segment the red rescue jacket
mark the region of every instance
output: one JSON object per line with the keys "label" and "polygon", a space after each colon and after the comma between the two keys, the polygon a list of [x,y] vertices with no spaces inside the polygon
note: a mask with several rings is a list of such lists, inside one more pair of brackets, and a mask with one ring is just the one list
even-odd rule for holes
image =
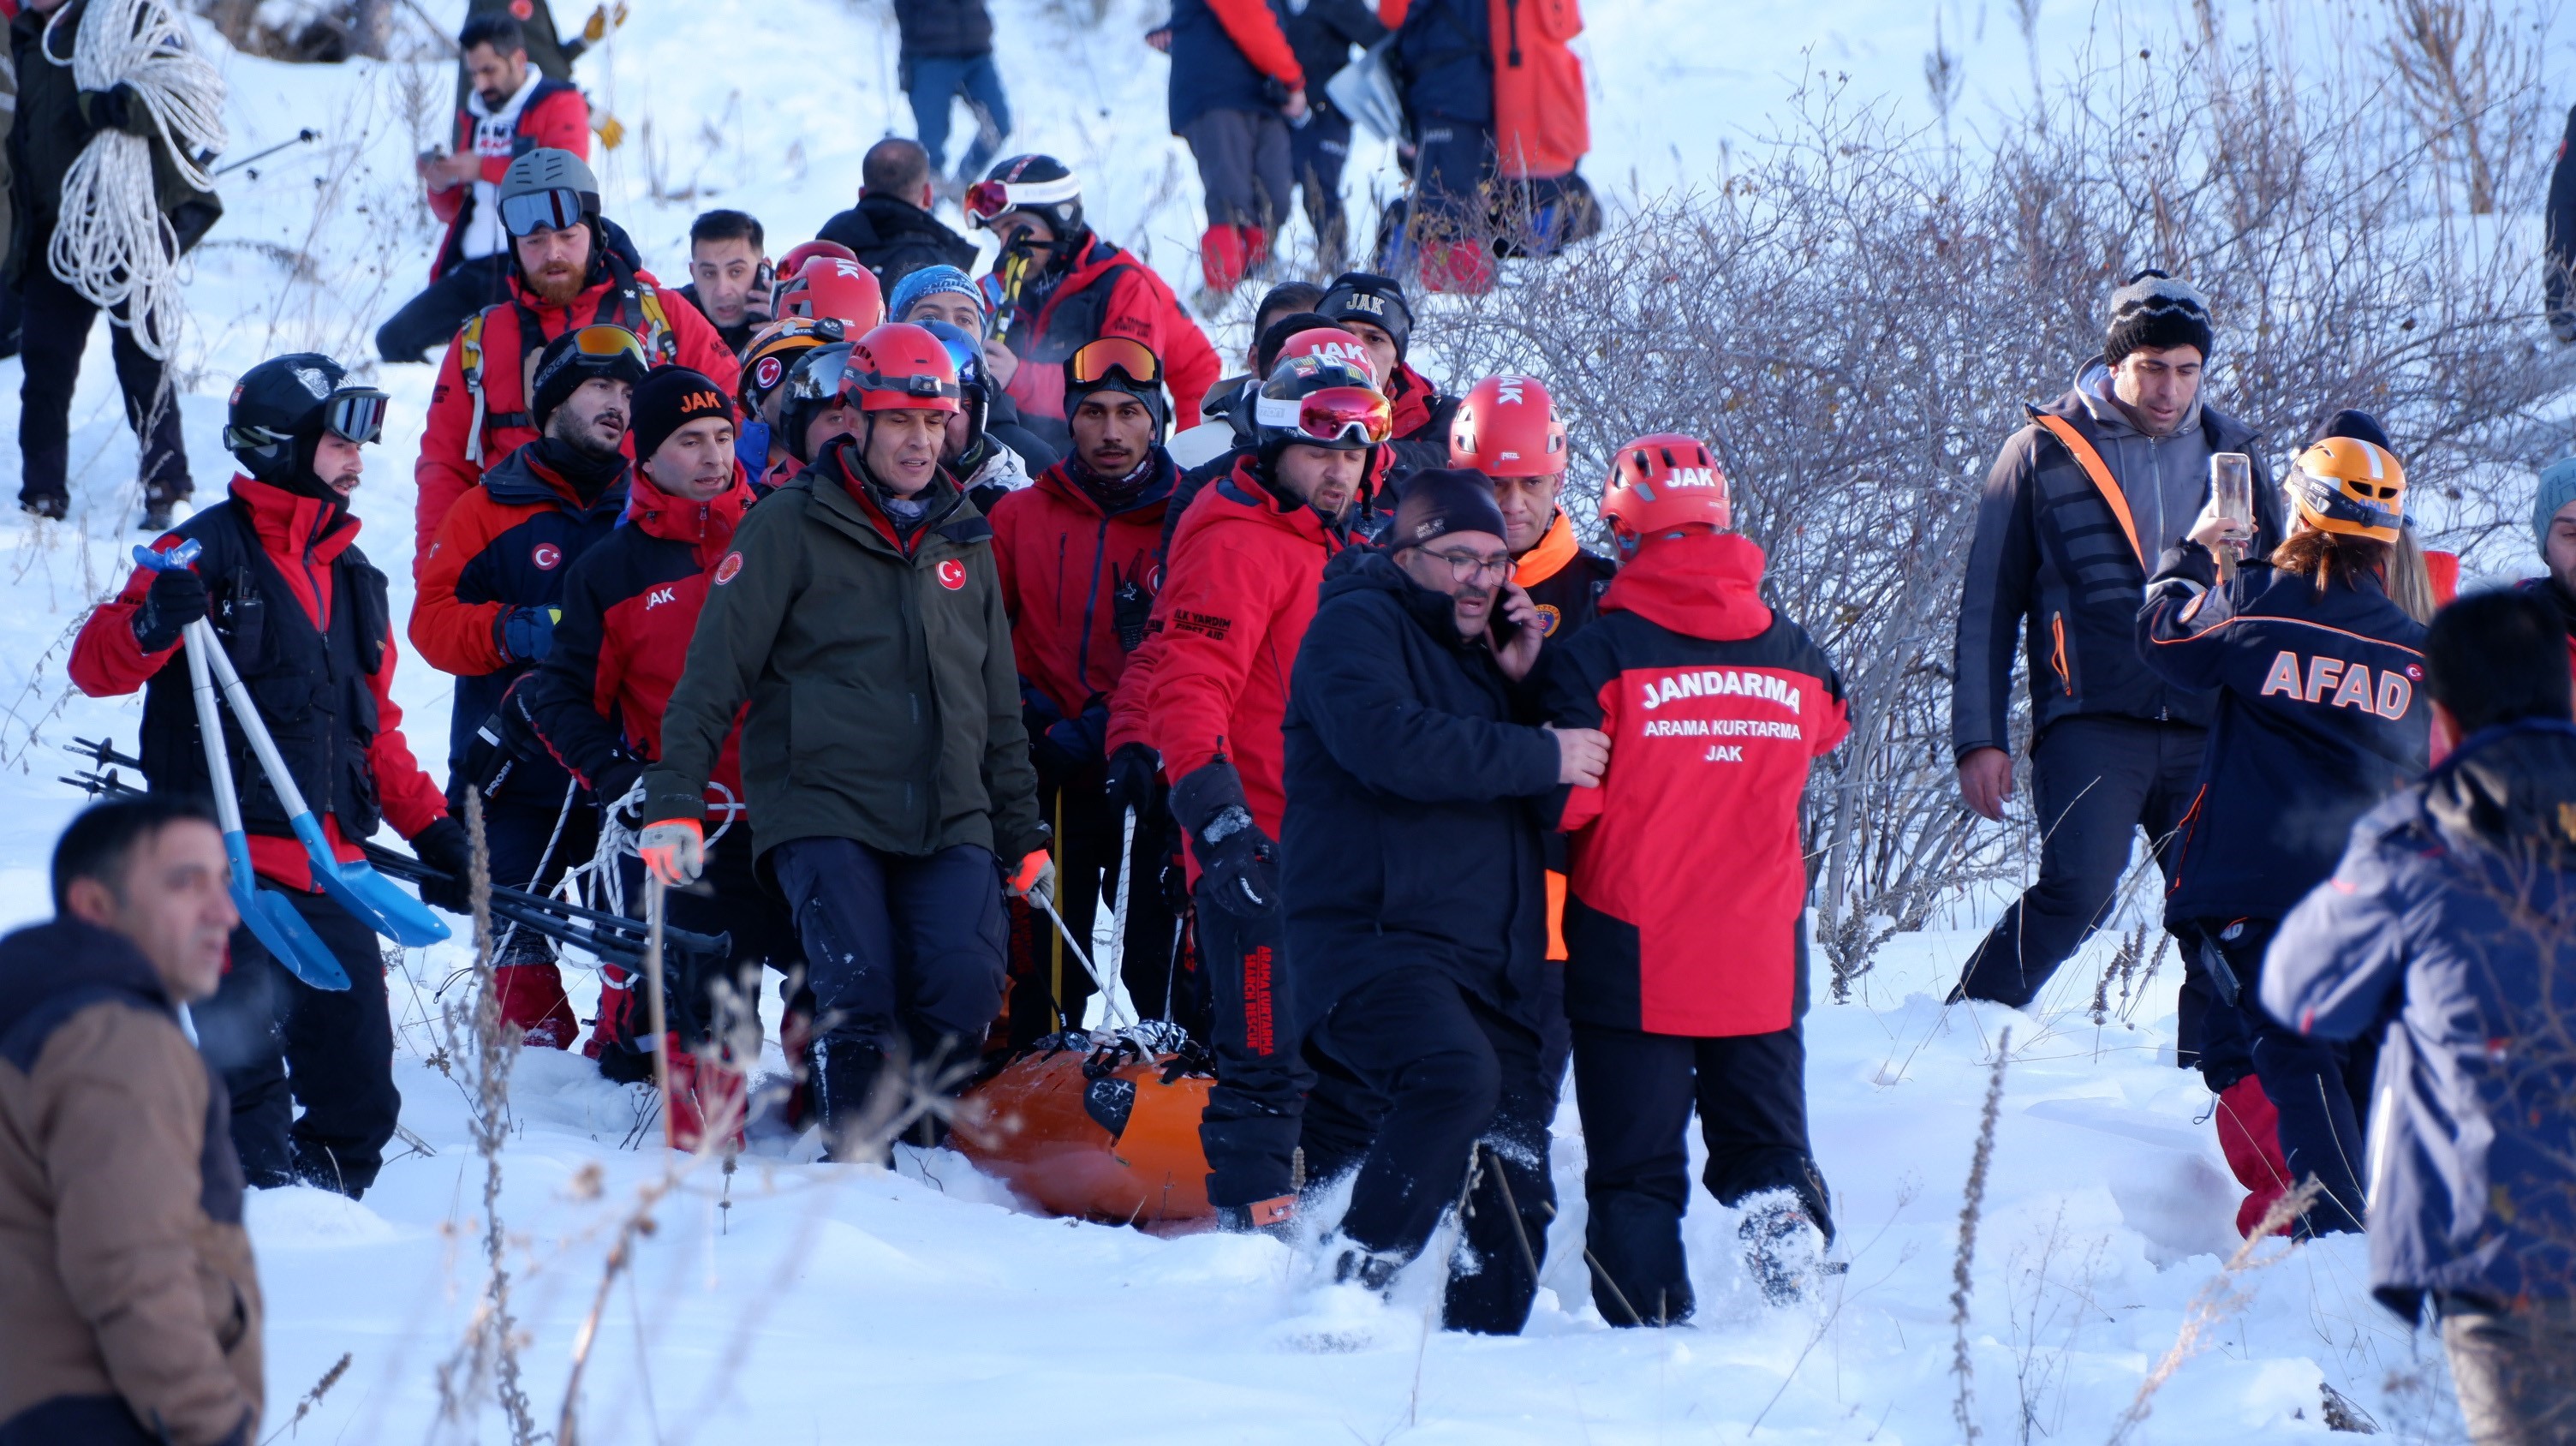
{"label": "red rescue jacket", "polygon": [[[1555,178],[1571,173],[1589,149],[1588,104],[1580,61],[1569,44],[1583,29],[1578,0],[1489,0],[1488,17],[1493,83],[1493,140],[1501,174],[1513,179]],[[1402,28],[1412,0],[1378,0],[1377,17],[1390,29]]]}
{"label": "red rescue jacket", "polygon": [[1228,477],[1205,489],[1186,515],[1176,537],[1144,651],[1151,650],[1143,724],[1169,778],[1176,780],[1223,756],[1240,774],[1249,810],[1265,833],[1277,839],[1284,814],[1282,729],[1292,666],[1316,607],[1323,568],[1350,540],[1306,506],[1286,504],[1264,486],[1248,457]]}
{"label": "red rescue jacket", "polygon": [[1711,1038],[1766,1033],[1790,1027],[1803,1005],[1805,874],[1798,811],[1812,759],[1838,745],[1849,729],[1841,682],[1823,653],[1796,624],[1776,616],[1758,595],[1764,556],[1748,538],[1724,533],[1655,541],[1621,570],[1601,598],[1599,619],[1550,649],[1544,693],[1548,714],[1560,725],[1599,728],[1611,738],[1611,762],[1599,789],[1562,788],[1559,827],[1572,834],[1570,884],[1563,925],[1568,946],[1566,1010],[1577,1021],[1662,1034]]}
{"label": "red rescue jacket", "polygon": [[1175,476],[1170,459],[1157,448],[1153,456],[1160,473],[1133,503],[1114,513],[1107,512],[1072,479],[1070,458],[1043,473],[1033,485],[1006,493],[991,510],[995,557],[1019,673],[1070,718],[1116,690],[1130,657],[1117,638],[1112,604],[1120,585],[1133,582],[1150,597],[1160,586],[1159,542]]}
{"label": "red rescue jacket", "polygon": [[525,385],[535,357],[547,342],[578,325],[614,323],[638,332],[654,365],[675,362],[719,379],[738,374],[739,364],[703,313],[675,296],[663,296],[658,281],[616,254],[628,244],[621,233],[603,223],[609,254],[595,269],[595,280],[566,307],[542,303],[512,269],[511,300],[489,307],[470,320],[441,360],[415,470],[417,489],[413,570],[416,580],[447,510],[514,449],[538,437]]}
{"label": "red rescue jacket", "polygon": [[[472,152],[479,155],[481,181],[498,186],[512,160],[535,149],[554,147],[587,159],[590,133],[588,105],[581,91],[572,84],[532,74],[535,87],[505,129],[500,117],[488,126],[465,105],[456,111],[453,153],[460,156]],[[434,258],[431,275],[433,281],[462,260],[463,237],[476,201],[476,186],[469,181],[444,189],[429,189],[425,197],[433,214],[448,225]]]}
{"label": "red rescue jacket", "polygon": [[[689,503],[640,480],[630,491],[624,524],[567,570],[551,651],[533,679],[521,687],[532,691],[527,711],[535,732],[558,762],[590,788],[602,768],[621,757],[644,763],[659,759],[664,709],[681,673],[714,567],[728,550],[737,525],[755,495],[738,470],[736,486],[706,503]],[[739,712],[711,777],[740,802]]]}
{"label": "red rescue jacket", "polygon": [[[242,476],[234,477],[226,506],[243,511],[275,571],[315,628],[327,629],[334,606],[333,565],[356,539],[360,522],[314,499]],[[75,641],[67,669],[74,684],[91,697],[122,697],[143,688],[165,665],[186,666],[176,659],[181,645],[145,654],[136,639],[132,622],[157,572],[139,566],[117,596],[95,608]],[[367,681],[376,709],[375,733],[366,755],[382,815],[404,838],[412,838],[447,813],[443,793],[415,760],[401,729],[402,713],[391,692],[396,662],[395,638],[388,618],[380,663]],[[294,837],[252,833],[248,840],[254,871],[288,889],[309,892],[314,887],[304,847]],[[358,841],[345,836],[327,798],[309,797],[338,859],[347,862],[363,857]],[[212,520],[212,508],[152,544],[164,553]]]}
{"label": "red rescue jacket", "polygon": [[[1022,312],[1011,321],[1005,340],[1022,361],[1006,391],[1020,409],[1023,422],[1050,422],[1060,427],[1064,416],[1062,363],[1083,345],[1105,336],[1126,336],[1141,341],[1163,361],[1178,429],[1199,425],[1201,398],[1222,378],[1222,364],[1210,342],[1159,274],[1124,250],[1085,232],[1086,246],[1034,313]],[[999,308],[998,282],[985,277],[987,303]]]}

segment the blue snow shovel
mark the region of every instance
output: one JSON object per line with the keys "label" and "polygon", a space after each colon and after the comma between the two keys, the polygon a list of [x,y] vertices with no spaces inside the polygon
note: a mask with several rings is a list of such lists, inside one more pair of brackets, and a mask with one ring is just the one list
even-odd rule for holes
{"label": "blue snow shovel", "polygon": [[[210,624],[202,619],[190,624],[185,634],[193,680],[202,664],[209,667],[288,816],[291,829],[305,847],[313,877],[338,904],[380,934],[410,948],[441,942],[452,937],[449,928],[415,897],[389,881],[363,861],[343,863],[337,859],[284,762],[229,657],[214,639]],[[134,550],[145,565],[164,570],[193,563],[198,545],[192,540],[162,555],[140,545]],[[200,688],[201,730],[220,725],[211,715],[211,696]],[[219,732],[208,739],[210,757],[221,746]]]}
{"label": "blue snow shovel", "polygon": [[[205,647],[198,643],[202,620],[187,627],[185,651],[218,818],[230,869],[229,889],[243,923],[279,963],[314,989],[343,992],[351,987],[344,969],[283,894],[257,888],[206,657],[214,648],[209,631]],[[172,551],[176,560],[166,561],[146,547],[137,547],[138,558],[159,571],[188,565],[198,553],[198,544],[191,541]]]}

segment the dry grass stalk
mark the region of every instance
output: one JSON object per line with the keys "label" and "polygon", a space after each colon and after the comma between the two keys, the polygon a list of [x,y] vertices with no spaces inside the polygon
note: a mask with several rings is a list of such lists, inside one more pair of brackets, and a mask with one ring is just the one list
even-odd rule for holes
{"label": "dry grass stalk", "polygon": [[347,1372],[353,1362],[353,1353],[345,1352],[318,1380],[299,1401],[293,1414],[285,1423],[262,1440],[261,1446],[267,1446],[292,1433]]}
{"label": "dry grass stalk", "polygon": [[2274,1201],[2254,1231],[2223,1264],[2220,1273],[2196,1292],[2174,1343],[2147,1376],[2109,1439],[2109,1446],[2121,1446],[2150,1415],[2153,1398],[2187,1360],[2206,1348],[2216,1327],[2246,1304],[2250,1297],[2235,1284],[2247,1271],[2278,1263],[2291,1253],[2286,1249],[2258,1257],[2256,1248],[2301,1216],[2322,1190],[2314,1176]]}
{"label": "dry grass stalk", "polygon": [[1982,1110],[1979,1132],[1963,1197],[1953,1275],[1954,1288],[1951,1296],[1954,1349],[1953,1373],[1959,1378],[1953,1413],[1966,1441],[1973,1443],[1981,1435],[1973,1414],[1974,1369],[1968,1336],[1975,1243],[1993,1151],[2005,1074],[2010,1057],[2011,1031],[2008,1025],[1999,1038]]}

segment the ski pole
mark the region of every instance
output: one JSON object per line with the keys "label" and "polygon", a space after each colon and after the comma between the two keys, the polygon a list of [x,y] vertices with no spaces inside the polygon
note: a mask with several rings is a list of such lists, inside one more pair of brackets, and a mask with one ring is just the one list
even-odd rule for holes
{"label": "ski pole", "polygon": [[294,138],[274,144],[250,156],[226,164],[209,173],[214,176],[221,176],[254,163],[296,145],[309,143],[319,139],[320,133],[310,128],[303,128]]}
{"label": "ski pole", "polygon": [[[1119,858],[1119,882],[1113,911],[1111,949],[1108,967],[1109,975],[1123,984],[1124,956],[1126,949],[1125,933],[1127,925],[1134,865],[1133,852],[1137,827],[1137,810],[1131,805],[1122,810],[1122,843]],[[1141,1015],[1141,1011],[1131,1008],[1131,1012]]]}
{"label": "ski pole", "polygon": [[666,1149],[676,1148],[676,1136],[670,1097],[668,1054],[669,1044],[663,994],[663,962],[665,891],[661,878],[647,869],[646,896],[648,931],[643,963],[648,990],[648,1012],[654,1038],[653,1063],[656,1087],[661,1097],[663,1131]]}

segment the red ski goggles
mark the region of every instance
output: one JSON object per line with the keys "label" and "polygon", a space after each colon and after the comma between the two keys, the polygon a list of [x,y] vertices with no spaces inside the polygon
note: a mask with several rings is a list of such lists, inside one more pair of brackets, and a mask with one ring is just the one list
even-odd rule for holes
{"label": "red ski goggles", "polygon": [[1009,187],[1002,181],[986,180],[969,187],[964,194],[961,208],[974,223],[989,226],[991,222],[1011,209]]}
{"label": "red ski goggles", "polygon": [[1090,342],[1076,351],[1067,363],[1067,380],[1076,385],[1092,385],[1107,381],[1113,371],[1123,372],[1129,381],[1142,385],[1158,385],[1163,381],[1161,364],[1154,352],[1138,341],[1122,337],[1108,337]]}
{"label": "red ski goggles", "polygon": [[1387,398],[1365,387],[1328,387],[1298,399],[1260,398],[1256,406],[1256,421],[1264,428],[1290,430],[1316,443],[1348,449],[1387,442],[1392,433],[1392,411]]}

